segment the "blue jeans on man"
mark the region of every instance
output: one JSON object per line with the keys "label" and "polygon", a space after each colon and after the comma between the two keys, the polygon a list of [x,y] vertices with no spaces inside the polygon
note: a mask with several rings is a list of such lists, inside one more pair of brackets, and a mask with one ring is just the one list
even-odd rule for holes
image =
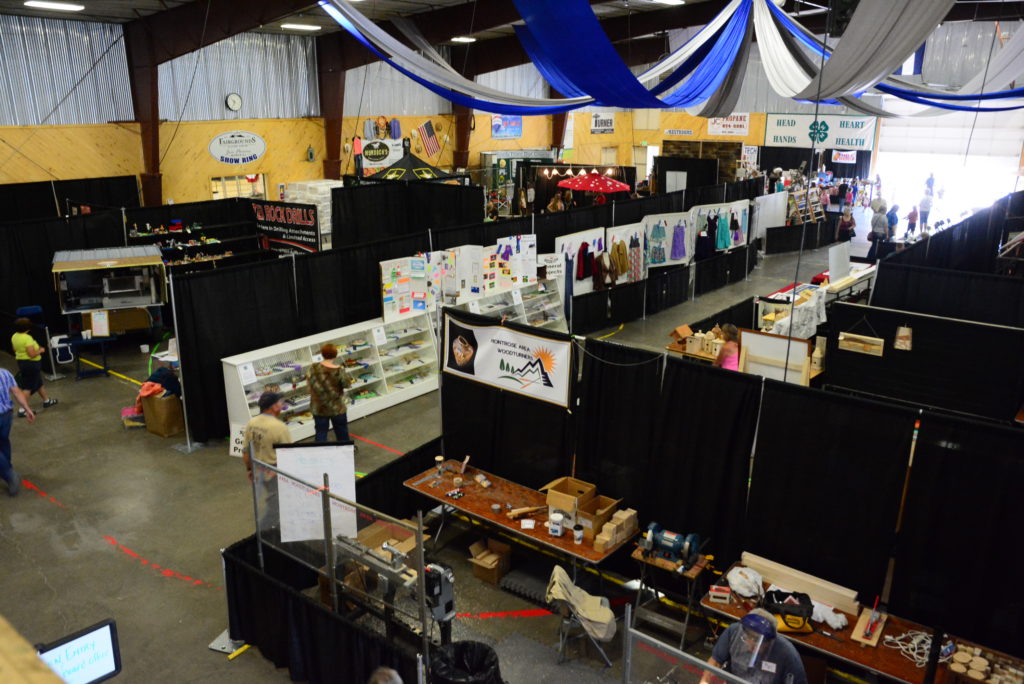
{"label": "blue jeans on man", "polygon": [[335,435],[336,441],[341,442],[346,442],[350,441],[347,424],[347,414],[343,413],[332,417],[314,416],[315,436],[315,442],[326,442],[329,429],[333,427]]}
{"label": "blue jeans on man", "polygon": [[17,477],[14,471],[12,464],[12,450],[10,436],[13,420],[13,410],[10,409],[0,415],[0,477],[7,482],[10,487]]}

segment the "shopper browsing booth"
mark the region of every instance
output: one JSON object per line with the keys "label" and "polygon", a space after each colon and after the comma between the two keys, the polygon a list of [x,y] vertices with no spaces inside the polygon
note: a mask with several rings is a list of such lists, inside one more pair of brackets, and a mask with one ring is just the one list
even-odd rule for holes
{"label": "shopper browsing booth", "polygon": [[[719,667],[747,681],[757,684],[807,684],[807,677],[801,659],[792,643],[784,636],[778,635],[775,616],[761,608],[755,608],[739,621],[725,630],[716,643],[708,662],[712,666]],[[705,671],[700,684],[708,684],[712,674]]]}

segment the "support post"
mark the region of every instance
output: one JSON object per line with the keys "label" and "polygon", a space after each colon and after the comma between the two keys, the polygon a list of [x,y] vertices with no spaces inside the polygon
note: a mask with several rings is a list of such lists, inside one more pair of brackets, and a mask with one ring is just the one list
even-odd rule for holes
{"label": "support post", "polygon": [[455,146],[453,150],[453,168],[469,168],[469,161],[470,141],[472,132],[474,117],[471,109],[462,105],[453,104],[453,109],[455,124]]}
{"label": "support post", "polygon": [[158,206],[163,203],[162,188],[162,178],[160,167],[158,63],[153,52],[153,41],[141,23],[131,22],[125,25],[124,36],[134,116],[140,127],[144,171],[140,176],[143,206]]}
{"label": "support post", "polygon": [[[176,448],[186,453],[192,453],[195,449],[203,446],[202,442],[193,445],[191,438],[188,416],[187,401],[186,396],[187,392],[184,379],[183,366],[180,366],[182,356],[180,352],[181,348],[179,344],[179,366],[183,369],[179,376],[179,381],[181,385],[181,397],[186,439],[186,444],[183,450],[179,444]],[[175,293],[174,292],[174,278],[173,273],[169,275],[169,284],[171,296],[172,319],[175,335],[180,331],[177,317]]]}
{"label": "support post", "polygon": [[325,153],[323,161],[323,178],[340,180],[347,161],[342,159],[343,137],[343,109],[346,73],[346,65],[344,57],[342,33],[331,33],[316,38],[318,80],[321,111],[324,121],[324,131]]}
{"label": "support post", "polygon": [[330,587],[333,612],[338,613],[338,603],[336,573],[336,561],[333,540],[333,536],[330,512],[330,496],[329,477],[328,473],[323,473],[323,487],[321,491],[322,517],[324,533],[325,557]]}

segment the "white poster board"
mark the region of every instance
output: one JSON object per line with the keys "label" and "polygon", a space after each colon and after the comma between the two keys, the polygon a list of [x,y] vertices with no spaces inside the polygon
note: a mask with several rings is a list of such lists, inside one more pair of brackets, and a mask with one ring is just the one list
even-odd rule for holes
{"label": "white poster board", "polygon": [[[324,472],[329,476],[331,493],[350,501],[355,501],[354,445],[350,444],[299,444],[277,447],[277,468],[283,472],[278,477],[281,532],[281,542],[289,542],[322,539],[324,533],[321,497],[296,480],[311,484],[316,488],[322,487]],[[332,498],[330,505],[332,534],[356,537],[356,510]]]}
{"label": "white poster board", "polygon": [[782,191],[758,197],[755,200],[754,223],[751,238],[756,239],[765,237],[768,228],[785,226],[788,212],[788,192]]}
{"label": "white poster board", "polygon": [[582,279],[578,278],[580,251],[582,246],[586,245],[584,258],[589,258],[604,251],[605,237],[605,229],[601,227],[562,236],[555,237],[555,249],[557,254],[570,254],[574,271],[572,278],[573,286],[573,292],[565,295],[579,296],[593,291],[593,280],[589,271]]}
{"label": "white poster board", "polygon": [[608,247],[614,256],[616,243],[620,242],[624,243],[630,267],[625,273],[620,273],[618,277],[618,283],[630,283],[645,279],[647,275],[647,265],[644,260],[643,247],[645,236],[645,227],[643,222],[639,222],[606,229]]}
{"label": "white poster board", "polygon": [[835,283],[844,279],[850,275],[850,242],[844,241],[829,248],[829,279],[830,283]]}
{"label": "white poster board", "polygon": [[669,193],[678,191],[685,190],[687,186],[687,171],[666,171],[666,187],[665,192]]}
{"label": "white poster board", "polygon": [[[809,382],[809,361],[810,347],[807,340],[796,339],[740,329],[740,371],[760,375],[766,378],[807,386]],[[787,369],[787,349],[788,351],[788,372]]]}
{"label": "white poster board", "polygon": [[456,375],[561,406],[568,406],[569,377],[573,370],[571,362],[571,342],[518,332],[496,325],[471,325],[454,320],[452,316],[445,315],[445,327],[444,372]]}
{"label": "white poster board", "polygon": [[428,259],[425,254],[380,262],[383,315],[385,323],[420,315],[433,307],[430,298],[430,281],[428,277]]}
{"label": "white poster board", "polygon": [[497,251],[501,259],[507,263],[510,270],[511,284],[515,287],[536,282],[537,252],[537,239],[535,234],[528,234],[524,235],[516,235],[497,239]]}
{"label": "white poster board", "polygon": [[653,214],[644,217],[643,223],[649,246],[648,255],[648,266],[655,267],[690,263],[694,256],[698,227],[695,231],[689,212],[677,212],[663,214]]}
{"label": "white poster board", "polygon": [[565,271],[565,258],[563,254],[559,253],[552,253],[550,254],[541,254],[537,256],[537,268],[543,267],[545,270],[545,278],[550,281],[554,281],[559,291],[564,297]]}

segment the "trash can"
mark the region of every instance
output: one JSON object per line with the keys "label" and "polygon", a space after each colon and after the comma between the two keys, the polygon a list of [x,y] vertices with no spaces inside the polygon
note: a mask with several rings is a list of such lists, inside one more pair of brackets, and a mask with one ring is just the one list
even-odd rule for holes
{"label": "trash can", "polygon": [[472,641],[459,641],[432,651],[430,660],[431,682],[435,684],[503,684],[497,655],[493,648],[486,644]]}

